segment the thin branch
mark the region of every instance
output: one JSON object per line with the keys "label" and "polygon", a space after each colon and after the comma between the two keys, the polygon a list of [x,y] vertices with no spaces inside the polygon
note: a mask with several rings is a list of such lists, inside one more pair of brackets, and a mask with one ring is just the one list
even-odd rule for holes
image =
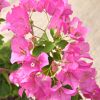
{"label": "thin branch", "polygon": [[31,24],[31,29],[32,29],[31,33],[34,35],[33,25],[33,21]]}
{"label": "thin branch", "polygon": [[34,36],[35,37],[40,39],[42,37]]}
{"label": "thin branch", "polygon": [[44,33],[45,31],[45,30],[35,25],[32,26],[43,31]]}
{"label": "thin branch", "polygon": [[50,22],[49,16],[48,15],[46,11],[44,11],[47,17],[48,23]]}
{"label": "thin branch", "polygon": [[44,11],[46,15],[48,22],[47,27],[46,25],[45,32],[46,30],[47,29],[50,22],[50,21],[49,17],[46,11]]}
{"label": "thin branch", "polygon": [[11,70],[4,68],[0,68],[0,73],[5,71],[8,72],[13,72]]}

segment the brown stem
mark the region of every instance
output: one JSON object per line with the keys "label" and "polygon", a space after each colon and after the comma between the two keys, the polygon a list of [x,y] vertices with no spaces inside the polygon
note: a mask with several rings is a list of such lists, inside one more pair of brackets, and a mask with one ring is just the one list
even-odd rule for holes
{"label": "brown stem", "polygon": [[5,68],[0,68],[0,73],[4,71],[9,72],[9,73],[13,71],[10,70]]}
{"label": "brown stem", "polygon": [[35,25],[32,26],[43,31],[44,33],[45,31],[45,30]]}

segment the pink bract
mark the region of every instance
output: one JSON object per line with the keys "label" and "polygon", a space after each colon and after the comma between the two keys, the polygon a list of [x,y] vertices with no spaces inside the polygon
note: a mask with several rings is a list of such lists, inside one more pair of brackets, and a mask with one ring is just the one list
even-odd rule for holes
{"label": "pink bract", "polygon": [[8,24],[9,22],[9,25],[8,29],[9,29],[15,33],[15,35],[19,36],[23,36],[28,33],[31,32],[30,22],[29,21],[29,17],[27,12],[23,7],[19,6],[12,8],[12,12],[10,14],[10,11],[7,15],[6,20]]}
{"label": "pink bract", "polygon": [[20,6],[24,7],[27,11],[34,11],[35,7],[34,9],[34,1],[32,0],[20,0]]}
{"label": "pink bract", "polygon": [[79,40],[84,39],[89,31],[89,29],[83,25],[83,24],[80,20],[79,18],[75,17],[74,17],[72,21],[70,23],[69,34],[71,38]]}
{"label": "pink bract", "polygon": [[12,39],[11,46],[12,51],[11,58],[11,62],[14,63],[18,61],[19,62],[25,61],[24,60],[26,56],[30,56],[30,53],[29,48],[30,42],[28,41],[23,37],[16,37],[16,36]]}
{"label": "pink bract", "polygon": [[5,0],[0,0],[0,11],[4,8],[10,6],[9,2],[8,2]]}

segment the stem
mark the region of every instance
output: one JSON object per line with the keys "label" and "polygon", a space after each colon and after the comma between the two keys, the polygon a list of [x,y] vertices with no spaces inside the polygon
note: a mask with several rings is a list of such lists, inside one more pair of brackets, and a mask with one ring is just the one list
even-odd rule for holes
{"label": "stem", "polygon": [[32,16],[33,12],[30,12],[30,19],[31,31],[32,29],[31,34],[34,35],[34,32],[33,27],[34,23],[32,19]]}
{"label": "stem", "polygon": [[4,68],[0,68],[0,72],[1,72],[5,71],[11,73],[9,72],[13,72],[11,70]]}
{"label": "stem", "polygon": [[40,39],[42,37],[34,36],[35,37]]}
{"label": "stem", "polygon": [[49,24],[50,20],[46,11],[44,11],[47,17],[48,22]]}
{"label": "stem", "polygon": [[49,75],[51,68],[51,67],[48,68],[47,77]]}
{"label": "stem", "polygon": [[31,26],[32,32],[31,31],[32,35],[34,35],[33,24],[32,22]]}
{"label": "stem", "polygon": [[34,25],[32,26],[43,31],[44,33],[45,31],[45,30],[37,26]]}
{"label": "stem", "polygon": [[45,32],[46,30],[47,29],[50,22],[50,20],[46,11],[44,11],[46,15],[48,22],[47,27],[46,25]]}

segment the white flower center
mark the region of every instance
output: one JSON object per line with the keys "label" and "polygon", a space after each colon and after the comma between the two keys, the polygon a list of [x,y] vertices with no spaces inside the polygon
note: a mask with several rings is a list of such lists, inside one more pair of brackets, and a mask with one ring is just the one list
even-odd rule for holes
{"label": "white flower center", "polygon": [[31,66],[32,67],[36,66],[35,65],[32,61]]}

